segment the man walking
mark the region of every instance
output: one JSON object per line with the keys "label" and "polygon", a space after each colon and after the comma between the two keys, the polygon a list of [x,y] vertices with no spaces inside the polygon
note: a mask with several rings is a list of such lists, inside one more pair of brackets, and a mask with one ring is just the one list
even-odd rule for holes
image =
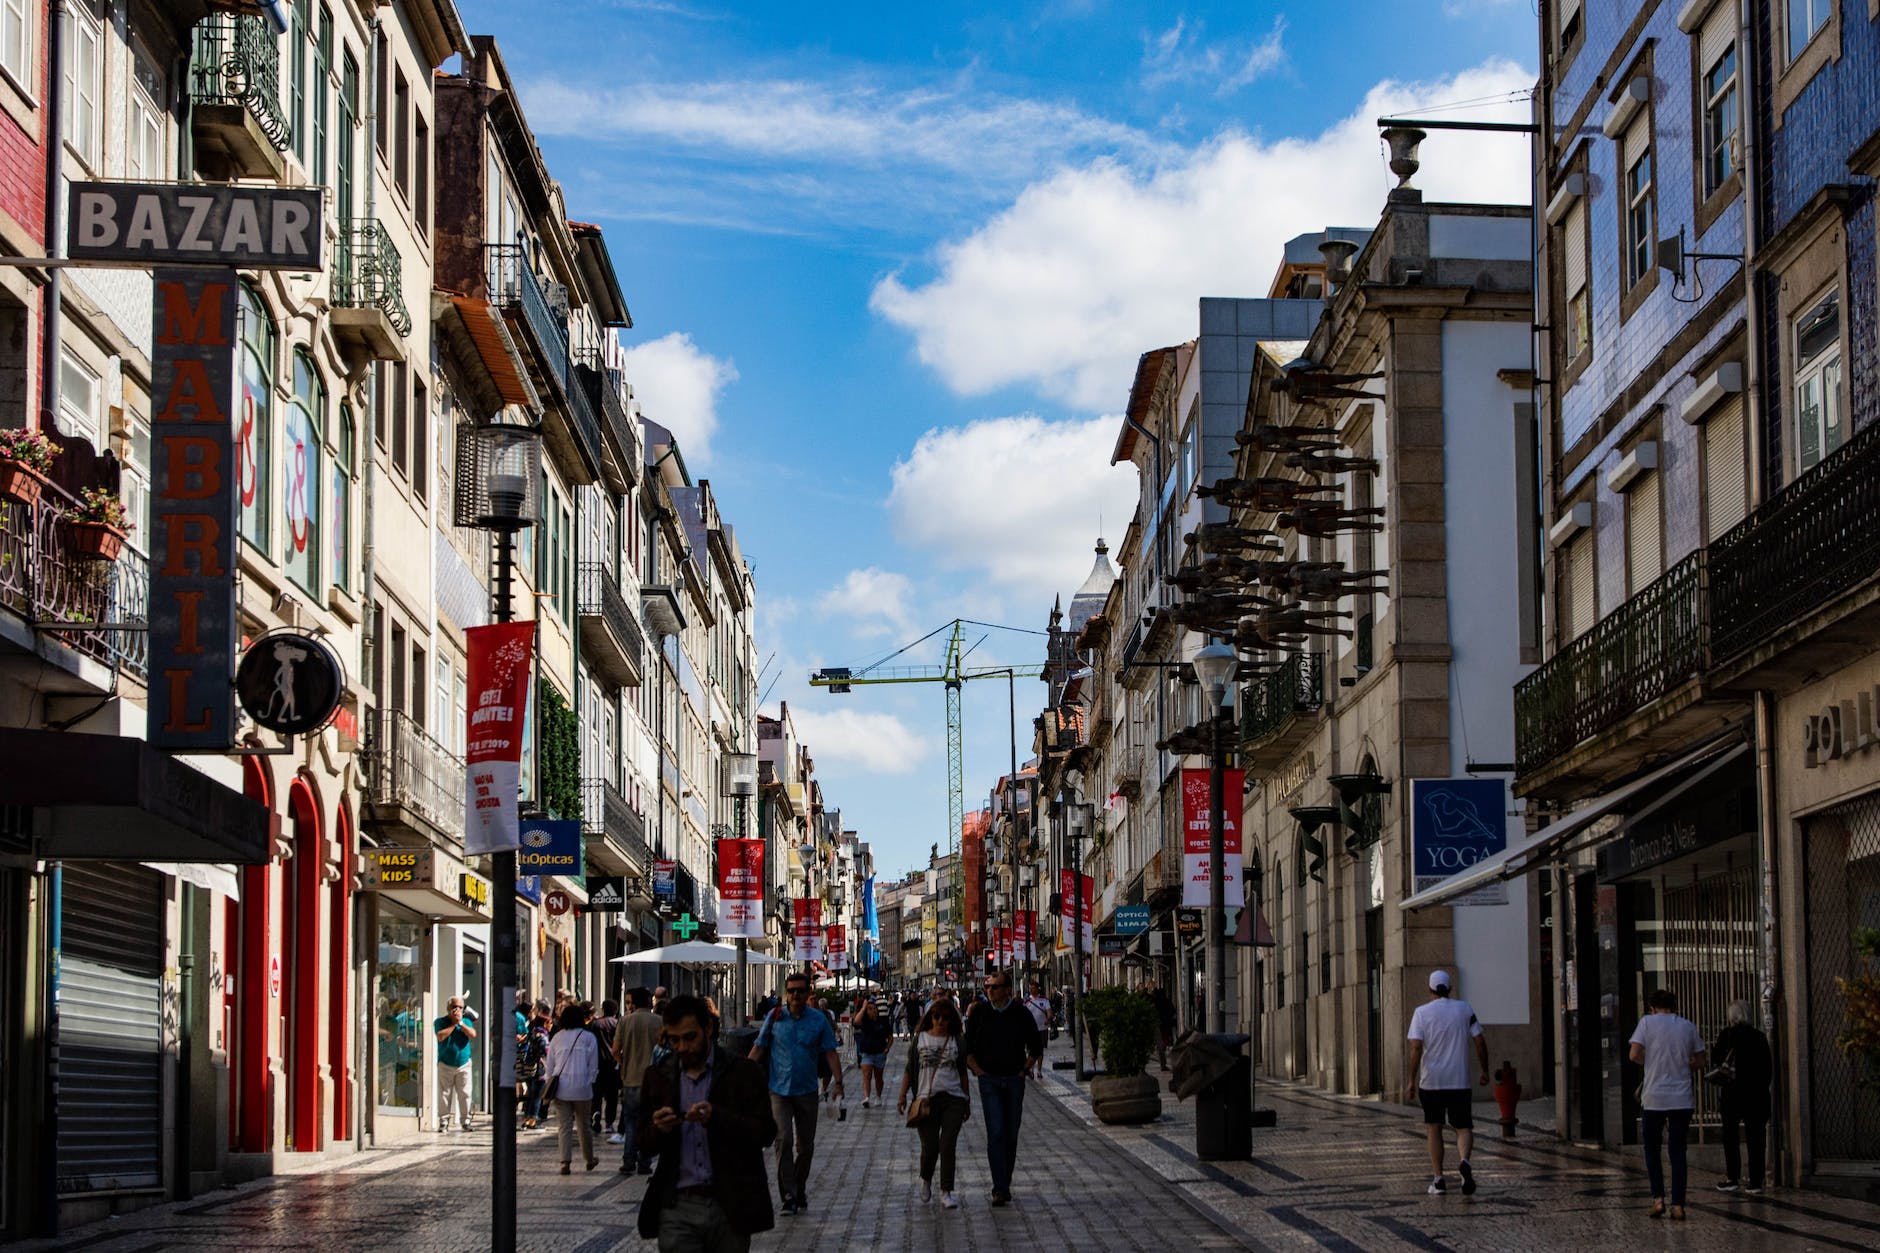
{"label": "man walking", "polygon": [[1146,994],[1156,1013],[1158,1026],[1157,1051],[1160,1070],[1168,1071],[1167,1051],[1172,1042],[1177,1022],[1177,1011],[1173,1000],[1160,985],[1152,982],[1146,989]]}
{"label": "man walking", "polygon": [[1442,1129],[1445,1119],[1455,1129],[1463,1194],[1473,1194],[1477,1186],[1469,1159],[1472,1142],[1472,1089],[1470,1081],[1469,1045],[1472,1038],[1480,1072],[1476,1082],[1486,1087],[1489,1081],[1489,1053],[1484,1033],[1469,1002],[1451,998],[1452,980],[1447,971],[1435,970],[1429,978],[1430,1000],[1415,1010],[1407,1034],[1410,1045],[1406,1100],[1421,1100],[1433,1178],[1427,1190],[1432,1196],[1445,1194]]}
{"label": "man walking", "polygon": [[765,1020],[749,1056],[753,1062],[767,1063],[771,1113],[777,1129],[777,1179],[782,1213],[787,1216],[808,1210],[806,1183],[813,1156],[818,1109],[818,1063],[824,1063],[833,1075],[834,1092],[840,1097],[843,1093],[838,1041],[828,1015],[810,1006],[810,981],[807,975],[796,971],[785,978],[785,1006],[772,1012]]}
{"label": "man walking", "polygon": [[964,1040],[967,1065],[978,1078],[986,1129],[988,1162],[992,1181],[991,1202],[995,1207],[1009,1204],[1024,1098],[1024,1077],[1031,1063],[1043,1057],[1043,1040],[1032,1014],[1014,1000],[1011,974],[995,971],[985,979],[986,1000],[974,1005],[967,1017]]}
{"label": "man walking", "polygon": [[635,987],[628,990],[628,1013],[619,1020],[612,1045],[620,1076],[621,1123],[625,1137],[620,1174],[646,1173],[651,1170],[651,1157],[642,1155],[638,1131],[645,1077],[664,1030],[664,1023],[651,1009],[652,997],[645,987]]}
{"label": "man walking", "polygon": [[467,1007],[464,996],[453,996],[447,1001],[447,1013],[432,1024],[437,1044],[439,1106],[438,1132],[447,1132],[450,1128],[452,1102],[457,1104],[459,1129],[472,1131],[470,1088],[470,1068],[473,1042],[476,1037],[476,1014]]}
{"label": "man walking", "polygon": [[[1035,975],[1028,979],[1028,991],[1022,1005],[1030,1012],[1039,1031],[1041,1039],[1048,1039],[1050,1035],[1051,1007],[1049,1000],[1043,995],[1040,980]],[[1030,1077],[1041,1080],[1043,1076],[1043,1060],[1042,1053],[1031,1062],[1028,1073]]]}
{"label": "man walking", "polygon": [[747,1253],[753,1234],[775,1226],[764,1172],[763,1151],[777,1135],[759,1068],[718,1045],[718,1019],[704,998],[682,995],[667,1002],[662,1023],[672,1053],[644,1075],[644,1105],[634,1134],[645,1157],[658,1156],[658,1166],[640,1206],[638,1229],[643,1238],[657,1241],[661,1253]]}

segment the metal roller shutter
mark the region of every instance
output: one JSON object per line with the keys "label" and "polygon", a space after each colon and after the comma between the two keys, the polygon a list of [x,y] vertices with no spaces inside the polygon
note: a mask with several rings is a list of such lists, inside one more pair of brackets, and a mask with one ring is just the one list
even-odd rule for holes
{"label": "metal roller shutter", "polygon": [[1707,539],[1713,541],[1746,517],[1748,484],[1743,399],[1734,395],[1715,409],[1703,427],[1703,449],[1707,518]]}
{"label": "metal roller shutter", "polygon": [[134,864],[67,862],[63,868],[59,1051],[58,1177],[61,1193],[153,1187],[160,1185],[162,1110],[162,980],[165,920],[164,880],[162,874]]}
{"label": "metal roller shutter", "polygon": [[1648,472],[1633,483],[1626,496],[1626,532],[1628,555],[1628,595],[1635,595],[1658,579],[1663,571],[1660,474]]}
{"label": "metal roller shutter", "polygon": [[1566,295],[1570,299],[1587,285],[1587,242],[1584,200],[1577,200],[1565,217],[1561,228],[1563,247],[1563,276]]}
{"label": "metal roller shutter", "polygon": [[1699,59],[1698,72],[1701,80],[1735,42],[1737,33],[1737,16],[1735,3],[1719,3],[1713,9],[1702,27],[1699,42]]}
{"label": "metal roller shutter", "polygon": [[1563,622],[1568,639],[1576,638],[1590,628],[1597,619],[1597,590],[1593,538],[1590,533],[1583,533],[1569,542],[1561,552],[1563,583],[1561,594],[1564,609]]}

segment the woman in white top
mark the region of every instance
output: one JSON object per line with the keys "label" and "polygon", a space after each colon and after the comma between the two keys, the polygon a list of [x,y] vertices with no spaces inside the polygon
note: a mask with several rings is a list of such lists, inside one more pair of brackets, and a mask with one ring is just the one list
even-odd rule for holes
{"label": "woman in white top", "polygon": [[547,1081],[556,1084],[553,1103],[557,1122],[561,1174],[571,1174],[572,1133],[577,1133],[587,1169],[592,1171],[599,1162],[593,1151],[590,1116],[594,1087],[600,1068],[599,1044],[593,1032],[587,1028],[587,1011],[578,1004],[570,1004],[562,1010],[555,1033],[550,1042],[546,1071]]}
{"label": "woman in white top", "polygon": [[950,1209],[959,1206],[955,1191],[956,1146],[961,1127],[970,1116],[970,1099],[961,1020],[956,1006],[949,998],[936,999],[921,1019],[910,1046],[896,1105],[903,1114],[909,1109],[910,1091],[918,1083],[914,1096],[927,1100],[927,1115],[916,1124],[921,1144],[920,1174],[922,1202],[930,1201],[936,1159],[940,1166],[943,1207]]}

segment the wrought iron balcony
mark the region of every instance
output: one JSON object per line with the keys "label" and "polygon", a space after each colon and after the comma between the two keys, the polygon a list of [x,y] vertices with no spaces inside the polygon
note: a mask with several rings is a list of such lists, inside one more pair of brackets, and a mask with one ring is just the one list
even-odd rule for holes
{"label": "wrought iron balcony", "polygon": [[464,763],[430,735],[407,713],[384,709],[368,723],[365,755],[369,773],[369,796],[376,820],[404,825],[429,839],[459,839],[463,824],[466,776]]}
{"label": "wrought iron balcony", "polygon": [[[581,460],[581,474],[573,476],[579,481],[591,482],[605,472],[608,460],[603,454],[600,419],[596,398],[577,374],[570,382],[567,390],[570,448]],[[576,467],[568,466],[571,474]]]}
{"label": "wrought iron balcony", "polygon": [[644,819],[634,811],[624,795],[612,782],[599,778],[583,779],[583,829],[589,836],[601,836],[613,844],[636,869],[633,873],[649,874],[652,852],[646,841]]}
{"label": "wrought iron balcony", "polygon": [[628,415],[617,390],[607,371],[599,365],[576,362],[577,390],[585,391],[598,415],[603,440],[602,474],[610,490],[618,494],[629,492],[639,479],[642,454],[637,425]]}
{"label": "wrought iron balcony", "polygon": [[411,333],[412,320],[404,299],[402,259],[389,233],[377,219],[363,217],[345,224],[340,234],[336,267],[332,287],[332,320],[337,334],[361,341],[379,360],[395,360],[401,355],[401,339]]}
{"label": "wrought iron balcony", "polygon": [[639,686],[643,679],[644,636],[637,618],[628,607],[612,571],[602,564],[589,562],[580,565],[578,598],[583,658],[604,677],[621,686]]}
{"label": "wrought iron balcony", "polygon": [[280,154],[289,146],[290,130],[280,103],[279,44],[266,18],[255,14],[211,13],[195,26],[192,37],[191,115],[199,161],[208,158],[206,173],[235,177],[278,179],[285,170]]}
{"label": "wrought iron balcony", "polygon": [[1244,706],[1241,712],[1241,736],[1243,748],[1250,751],[1284,730],[1301,714],[1318,711],[1324,703],[1323,675],[1324,661],[1322,654],[1302,651],[1290,654],[1277,672],[1249,684],[1244,690]]}
{"label": "wrought iron balcony", "polygon": [[147,674],[148,561],[128,546],[111,562],[82,555],[74,545],[71,525],[63,515],[78,501],[57,485],[47,482],[38,501],[30,505],[13,498],[0,498],[0,603],[21,615],[34,629],[68,648],[142,680]]}
{"label": "wrought iron balcony", "polygon": [[557,314],[530,263],[525,247],[518,244],[486,245],[486,273],[490,303],[501,308],[527,328],[529,344],[542,382],[552,381],[559,393],[565,395],[568,389],[569,354],[565,318]]}

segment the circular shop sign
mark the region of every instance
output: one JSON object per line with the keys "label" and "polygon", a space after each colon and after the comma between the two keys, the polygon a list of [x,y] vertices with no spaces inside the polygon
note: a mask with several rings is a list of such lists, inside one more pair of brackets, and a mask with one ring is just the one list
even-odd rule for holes
{"label": "circular shop sign", "polygon": [[255,640],[243,655],[236,674],[236,692],[243,711],[259,726],[284,735],[303,735],[323,727],[338,708],[345,685],[344,672],[337,655],[323,640],[296,632],[276,632]]}
{"label": "circular shop sign", "polygon": [[543,907],[550,916],[560,916],[569,912],[573,906],[573,898],[565,891],[558,888],[547,893],[543,899]]}

